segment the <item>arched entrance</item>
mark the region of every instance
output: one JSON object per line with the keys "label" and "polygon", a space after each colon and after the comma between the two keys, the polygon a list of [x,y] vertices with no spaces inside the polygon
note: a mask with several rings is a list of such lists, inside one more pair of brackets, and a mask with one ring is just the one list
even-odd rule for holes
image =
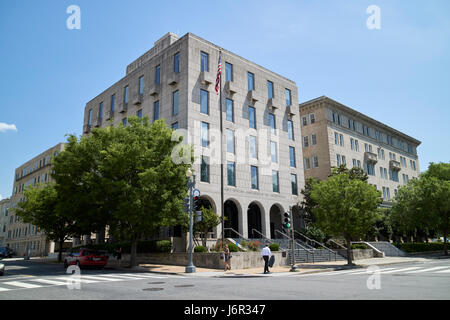
{"label": "arched entrance", "polygon": [[276,239],[282,237],[274,230],[282,230],[283,209],[279,205],[275,204],[271,207],[270,212],[270,238],[272,239]]}
{"label": "arched entrance", "polygon": [[261,212],[259,205],[253,202],[249,206],[247,212],[248,233],[248,237],[251,238],[261,238],[261,235],[256,232],[253,231],[253,229],[257,230],[258,232],[262,233]]}
{"label": "arched entrance", "polygon": [[224,224],[225,228],[224,236],[227,238],[234,238],[238,237],[238,235],[230,229],[230,228],[237,232],[239,232],[239,222],[238,218],[239,216],[239,212],[238,208],[236,204],[233,200],[227,200],[224,204],[224,214],[225,220]]}

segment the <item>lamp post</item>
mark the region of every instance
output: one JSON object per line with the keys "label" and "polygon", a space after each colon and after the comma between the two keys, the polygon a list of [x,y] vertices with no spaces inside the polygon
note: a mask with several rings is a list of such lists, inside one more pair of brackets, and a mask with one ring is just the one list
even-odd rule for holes
{"label": "lamp post", "polygon": [[295,240],[294,235],[295,237],[294,230],[294,223],[292,211],[292,206],[290,206],[289,209],[289,214],[291,218],[291,224],[289,229],[291,237],[291,247],[292,263],[291,267],[290,272],[297,272],[298,270],[298,268],[295,263]]}
{"label": "lamp post", "polygon": [[190,218],[189,245],[189,262],[185,269],[185,273],[195,273],[196,269],[193,263],[193,247],[192,249],[193,239],[193,205],[194,200],[193,199],[193,194],[195,186],[195,176],[192,172],[190,168],[189,168],[186,173],[187,179],[187,186],[189,190],[189,214]]}

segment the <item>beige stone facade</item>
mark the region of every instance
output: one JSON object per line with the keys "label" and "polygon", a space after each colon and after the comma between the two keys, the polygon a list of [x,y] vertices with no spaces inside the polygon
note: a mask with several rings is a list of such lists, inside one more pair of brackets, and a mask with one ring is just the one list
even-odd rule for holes
{"label": "beige stone facade", "polygon": [[23,223],[19,217],[14,214],[14,209],[20,201],[23,201],[25,189],[29,186],[35,186],[39,184],[44,184],[52,181],[51,173],[52,169],[51,165],[52,157],[64,150],[65,143],[60,143],[23,164],[15,170],[13,189],[13,193],[11,199],[11,209],[9,214],[8,229],[6,243],[10,248],[14,250],[17,255],[24,256],[29,248],[31,256],[44,256],[54,251],[54,243],[47,240],[45,234],[37,227],[30,224]]}
{"label": "beige stone facade", "polygon": [[[155,43],[154,47],[127,67],[126,76],[89,102],[85,107],[83,133],[88,134],[93,128],[123,123],[125,118],[134,115],[148,115],[151,122],[155,120],[155,105],[159,106],[159,119],[165,119],[167,125],[177,128],[186,134],[186,141],[195,146],[196,162],[194,166],[197,184],[203,198],[221,215],[221,161],[224,165],[224,191],[225,215],[229,218],[226,227],[232,228],[245,237],[259,237],[258,232],[268,237],[275,237],[277,229],[281,229],[282,213],[298,202],[301,189],[304,185],[301,147],[298,142],[300,138],[300,121],[298,109],[298,91],[296,83],[188,32],[181,38],[169,33]],[[222,51],[222,71],[223,149],[220,143],[220,127],[219,96],[215,91],[215,86],[219,55]],[[220,237],[222,230],[220,226],[213,233],[213,237]],[[202,125],[209,138],[202,141]],[[174,113],[175,95],[177,95],[178,105]],[[202,157],[209,165],[201,165]],[[296,162],[291,166],[293,154]],[[139,95],[140,83],[144,85]],[[253,142],[257,141],[255,151]],[[232,178],[233,164],[235,174]],[[124,99],[128,92],[128,100]]]}
{"label": "beige stone facade", "polygon": [[9,199],[4,199],[0,201],[0,247],[2,247],[6,246],[6,242],[8,231],[9,217],[11,204],[11,200],[8,198]]}
{"label": "beige stone facade", "polygon": [[322,97],[300,104],[301,129],[305,180],[311,176],[322,180],[327,178],[331,172],[331,168],[344,163],[350,168],[355,166],[363,168],[368,174],[369,178],[368,182],[376,186],[383,195],[384,205],[389,206],[397,191],[399,186],[406,184],[408,180],[419,176],[420,172],[417,148],[421,142],[382,123],[364,115],[327,97]]}

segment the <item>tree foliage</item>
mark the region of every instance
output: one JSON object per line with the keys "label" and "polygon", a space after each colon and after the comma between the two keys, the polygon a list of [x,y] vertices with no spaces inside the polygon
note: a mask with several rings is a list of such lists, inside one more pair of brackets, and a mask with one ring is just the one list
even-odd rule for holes
{"label": "tree foliage", "polygon": [[212,208],[207,208],[203,206],[202,207],[201,209],[202,213],[202,219],[201,221],[194,224],[194,234],[196,234],[201,238],[202,242],[202,246],[206,247],[207,241],[207,233],[212,229],[218,226],[221,222],[221,218],[216,214]]}
{"label": "tree foliage", "polygon": [[348,263],[352,265],[350,250],[351,240],[362,238],[366,235],[370,228],[376,220],[377,216],[377,208],[381,201],[380,192],[375,187],[360,179],[358,175],[351,174],[345,170],[338,172],[339,169],[334,169],[332,174],[328,180],[320,182],[314,185],[311,194],[312,199],[318,204],[313,210],[319,228],[329,235],[346,238],[347,243],[348,255]]}

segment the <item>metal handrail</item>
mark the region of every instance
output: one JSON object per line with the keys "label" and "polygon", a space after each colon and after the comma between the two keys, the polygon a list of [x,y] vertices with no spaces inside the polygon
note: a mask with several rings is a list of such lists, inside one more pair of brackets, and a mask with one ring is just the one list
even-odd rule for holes
{"label": "metal handrail", "polygon": [[344,249],[348,249],[347,248],[335,241],[331,239],[330,239],[326,242],[332,242],[338,246]]}
{"label": "metal handrail", "polygon": [[322,247],[328,251],[330,251],[332,253],[337,253],[331,249],[327,247],[323,244],[313,239],[310,239],[310,238],[295,230],[294,229],[294,233],[296,233],[303,237],[309,241],[311,241],[318,244],[318,245]]}
{"label": "metal handrail", "polygon": [[385,253],[381,251],[368,242],[362,241],[351,241],[351,244],[355,243],[356,244],[360,243],[363,244],[364,244],[372,249],[379,254],[381,254],[383,258],[385,255]]}
{"label": "metal handrail", "polygon": [[[315,250],[315,248],[310,245],[306,243],[303,243],[308,247],[309,247],[310,250]],[[280,233],[285,236],[289,238],[290,240],[291,238],[289,236],[282,232],[281,233],[278,229],[274,231],[278,232],[277,231],[279,232],[277,233]],[[303,247],[297,240],[296,241],[294,236],[294,238],[295,242],[299,244],[299,245]]]}
{"label": "metal handrail", "polygon": [[273,241],[267,237],[258,230],[254,229],[252,229],[252,233],[256,231],[256,233],[262,236],[262,238],[271,243],[273,243]]}
{"label": "metal handrail", "polygon": [[[314,255],[314,251],[305,247],[296,241],[295,240],[295,244],[305,250]],[[285,237],[286,237],[290,240],[292,239],[289,236],[278,230],[275,230],[276,234],[277,232],[279,233]]]}
{"label": "metal handrail", "polygon": [[246,238],[241,234],[232,228],[225,228],[222,230],[226,231],[224,230],[230,230],[236,234],[241,238],[244,240],[249,241],[250,241],[250,240]]}

